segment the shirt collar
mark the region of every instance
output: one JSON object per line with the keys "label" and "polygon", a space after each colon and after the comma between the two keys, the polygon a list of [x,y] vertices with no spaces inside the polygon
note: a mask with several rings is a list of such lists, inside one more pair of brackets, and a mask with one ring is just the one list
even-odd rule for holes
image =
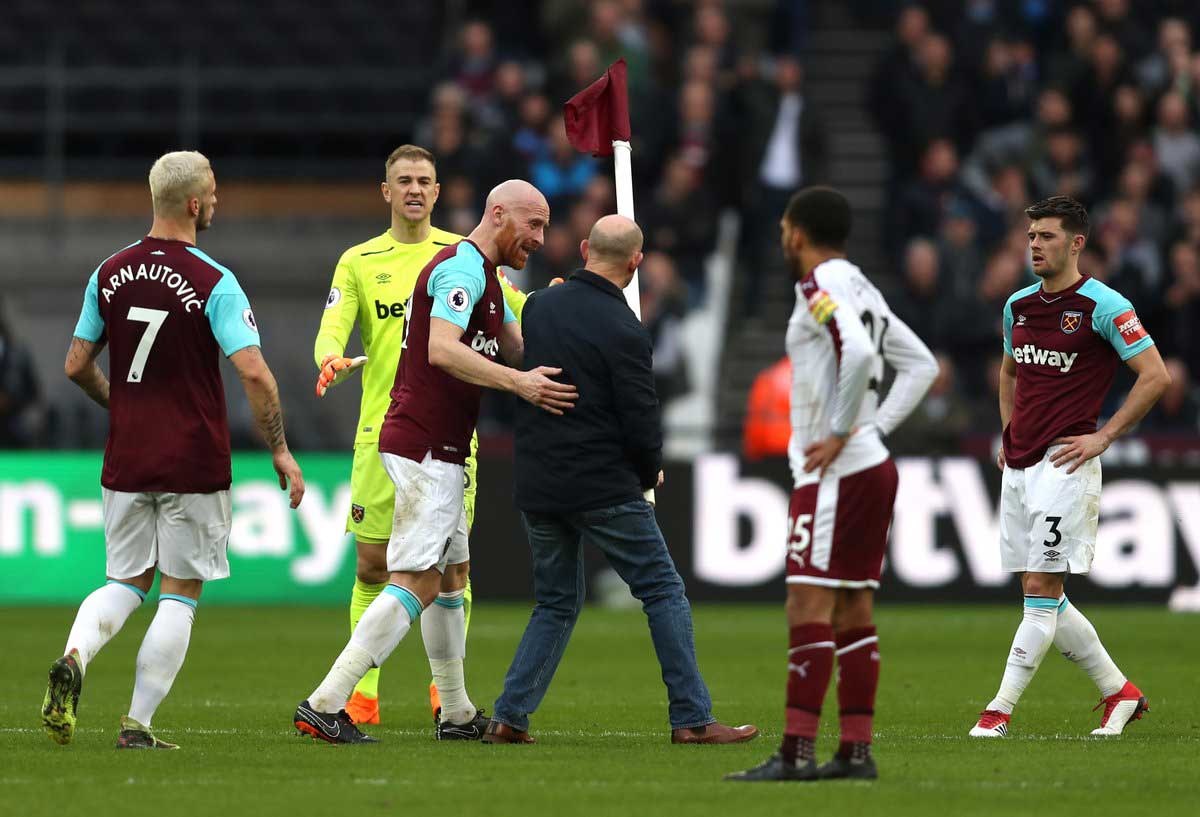
{"label": "shirt collar", "polygon": [[569,276],[569,280],[576,280],[591,285],[612,296],[620,300],[624,303],[625,299],[624,295],[621,289],[607,279],[597,274],[586,269],[578,269]]}

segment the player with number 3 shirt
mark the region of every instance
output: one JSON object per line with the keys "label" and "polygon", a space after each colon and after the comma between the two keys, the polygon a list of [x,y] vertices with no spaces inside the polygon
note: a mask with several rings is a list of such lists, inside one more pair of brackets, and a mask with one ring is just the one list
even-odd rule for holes
{"label": "player with number 3 shirt", "polygon": [[[1112,441],[1137,423],[1160,397],[1170,380],[1160,355],[1129,301],[1107,285],[1078,271],[1078,259],[1087,241],[1089,221],[1085,207],[1067,196],[1055,196],[1028,207],[1030,261],[1040,281],[1011,295],[1003,312],[1004,355],[1000,375],[999,405],[1003,431],[998,463],[1003,472],[1000,505],[1000,552],[1003,570],[1019,574],[1024,595],[1023,617],[1011,645],[1000,687],[969,733],[973,737],[1005,737],[1015,706],[1051,646],[1085,670],[1099,690],[1104,713],[1094,735],[1115,736],[1147,709],[1145,696],[1121,672],[1100,641],[1092,624],[1064,595],[1066,576],[1090,572],[1098,526],[1101,483],[1100,456]],[[1097,430],[1099,412],[1121,360],[1138,375],[1120,410]]]}

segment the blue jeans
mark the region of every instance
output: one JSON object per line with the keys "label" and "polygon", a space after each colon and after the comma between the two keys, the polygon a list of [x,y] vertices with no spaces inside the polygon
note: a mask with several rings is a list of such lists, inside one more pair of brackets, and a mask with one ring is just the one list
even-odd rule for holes
{"label": "blue jeans", "polygon": [[536,605],[505,679],[503,691],[495,705],[494,719],[521,731],[528,730],[529,716],[541,703],[565,650],[585,598],[583,543],[588,542],[597,546],[643,606],[669,698],[669,718],[672,728],[699,727],[713,722],[710,694],[699,672],[695,653],[691,612],[684,588],[649,503],[641,499],[606,508],[562,514],[523,513],[532,555]]}

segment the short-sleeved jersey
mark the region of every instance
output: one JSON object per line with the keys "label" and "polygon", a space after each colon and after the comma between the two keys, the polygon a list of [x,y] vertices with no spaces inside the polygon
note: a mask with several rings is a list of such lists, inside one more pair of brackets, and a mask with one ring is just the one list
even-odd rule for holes
{"label": "short-sleeved jersey", "polygon": [[[819,264],[796,285],[797,302],[787,327],[786,346],[792,369],[791,405],[790,410],[792,431],[787,452],[796,488],[821,480],[820,472],[804,473],[805,448],[835,432],[844,433],[855,430],[827,472],[846,477],[881,463],[890,455],[881,438],[901,423],[923,396],[937,369],[932,354],[911,329],[892,313],[884,297],[855,264],[837,257]],[[885,401],[879,405],[885,358],[899,373]]]}
{"label": "short-sleeved jersey", "polygon": [[89,279],[75,336],[91,342],[107,341],[109,353],[110,421],[101,482],[110,491],[208,493],[231,487],[230,445],[219,357],[260,343],[257,326],[248,301],[233,273],[187,242],[146,237],[103,261]]}
{"label": "short-sleeved jersey", "polygon": [[1154,344],[1127,298],[1094,278],[1085,276],[1069,288],[1055,293],[1044,293],[1039,283],[1012,294],[1005,306],[1003,316],[1004,352],[1017,363],[1013,413],[1002,437],[1007,465],[1024,469],[1040,461],[1054,438],[1095,432],[1100,409],[1113,380],[1119,362],[1130,358]]}
{"label": "short-sleeved jersey", "polygon": [[[337,264],[314,347],[314,357],[317,364],[328,354],[343,355],[356,321],[365,353],[369,357],[362,374],[362,393],[359,422],[355,439],[355,444],[376,442],[388,407],[404,336],[407,304],[418,276],[434,254],[462,240],[462,236],[432,227],[425,241],[411,245],[396,241],[389,231],[345,251]],[[500,273],[505,298],[512,310],[519,315],[526,296]]]}
{"label": "short-sleeved jersey", "polygon": [[418,276],[406,311],[406,331],[391,393],[391,400],[379,438],[379,450],[421,461],[429,451],[435,459],[462,465],[469,453],[470,440],[478,418],[482,387],[465,382],[429,363],[428,352],[431,319],[435,317],[452,322],[464,330],[460,342],[494,362],[499,357],[499,335],[503,324],[517,320],[506,301],[495,267],[470,240],[466,239],[436,254]]}

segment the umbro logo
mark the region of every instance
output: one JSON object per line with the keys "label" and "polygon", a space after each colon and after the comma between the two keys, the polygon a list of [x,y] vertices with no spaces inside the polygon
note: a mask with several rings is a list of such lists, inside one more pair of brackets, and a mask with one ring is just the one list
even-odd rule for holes
{"label": "umbro logo", "polygon": [[1022,326],[1026,323],[1026,316],[1022,314],[1018,316],[1017,325]]}
{"label": "umbro logo", "polygon": [[155,250],[150,253],[151,255],[158,256],[164,256],[166,252],[159,250]]}
{"label": "umbro logo", "polygon": [[1044,555],[1047,560],[1056,560],[1061,554],[1060,552],[1053,550],[1044,551]]}

